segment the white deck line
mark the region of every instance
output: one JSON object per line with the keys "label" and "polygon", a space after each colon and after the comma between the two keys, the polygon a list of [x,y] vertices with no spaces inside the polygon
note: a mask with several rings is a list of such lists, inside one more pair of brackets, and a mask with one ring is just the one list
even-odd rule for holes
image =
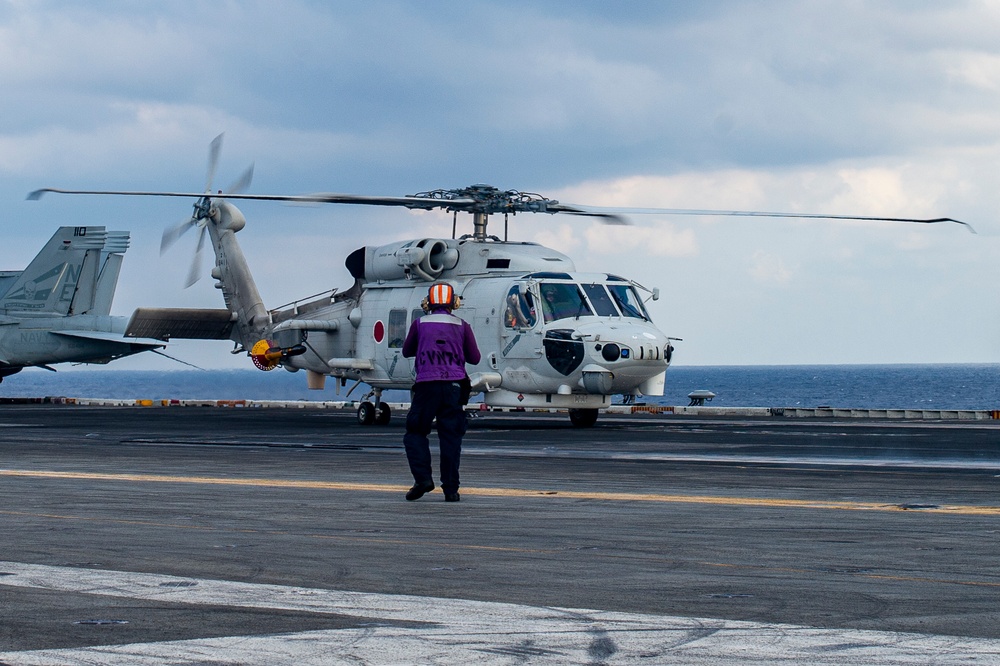
{"label": "white deck line", "polygon": [[[877,631],[814,628],[803,626],[548,607],[401,595],[392,595],[187,578],[162,575],[0,562],[0,585],[36,589],[191,604],[205,604],[337,614],[365,620],[364,626],[346,629],[19,652],[0,652],[0,663],[15,665],[146,665],[223,663],[256,664],[516,664],[658,664],[746,666],[750,664],[882,665],[1000,663],[1000,640]],[[396,621],[427,623],[407,628],[379,623]]]}

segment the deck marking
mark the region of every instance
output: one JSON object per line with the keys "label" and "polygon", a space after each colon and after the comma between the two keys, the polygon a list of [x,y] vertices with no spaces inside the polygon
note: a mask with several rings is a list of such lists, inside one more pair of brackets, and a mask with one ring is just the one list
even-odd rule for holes
{"label": "deck marking", "polygon": [[[989,506],[940,504],[917,508],[908,507],[905,503],[896,503],[776,498],[612,492],[595,492],[510,488],[470,487],[463,486],[461,492],[469,496],[547,499],[587,499],[605,501],[646,502],[700,504],[727,506],[859,511],[866,511],[995,516],[1000,514],[1000,506]],[[0,477],[19,477],[152,483],[176,483],[344,491],[363,491],[393,493],[405,492],[409,486],[403,485],[278,479],[111,473],[103,473],[0,469]]]}
{"label": "deck marking", "polygon": [[[526,605],[407,595],[394,595],[180,577],[165,575],[0,562],[0,586],[163,602],[334,614],[373,621],[358,627],[279,634],[260,634],[159,642],[90,646],[0,653],[0,664],[78,666],[95,664],[149,666],[184,663],[297,664],[421,663],[498,665],[512,663],[577,664],[668,663],[693,666],[745,666],[752,663],[805,663],[821,665],[889,665],[995,663],[1000,656],[1000,640],[871,630],[817,628],[795,625]],[[378,621],[409,623],[413,626],[388,626]]]}

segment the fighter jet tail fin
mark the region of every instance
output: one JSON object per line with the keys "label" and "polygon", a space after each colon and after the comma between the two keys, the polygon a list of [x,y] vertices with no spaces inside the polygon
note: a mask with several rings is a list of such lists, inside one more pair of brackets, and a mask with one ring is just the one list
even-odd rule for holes
{"label": "fighter jet tail fin", "polygon": [[108,233],[104,227],[60,227],[0,300],[0,311],[10,314],[25,315],[57,315],[82,314],[92,311],[98,300],[100,271]]}
{"label": "fighter jet tail fin", "polygon": [[[130,236],[128,231],[108,231],[104,249],[101,255],[101,266],[99,274],[94,283],[94,296],[91,307],[87,310],[79,312],[100,315],[109,315],[118,281],[124,256],[129,246]],[[77,312],[77,304],[74,300],[73,311]]]}

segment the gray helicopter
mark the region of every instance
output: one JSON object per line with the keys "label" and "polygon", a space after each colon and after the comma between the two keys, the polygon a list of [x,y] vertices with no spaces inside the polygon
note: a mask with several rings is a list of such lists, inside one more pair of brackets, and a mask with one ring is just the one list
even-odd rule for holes
{"label": "gray helicopter", "polygon": [[[672,359],[672,339],[653,324],[644,302],[659,295],[629,278],[606,273],[578,272],[569,256],[538,244],[506,240],[488,233],[490,215],[563,214],[593,217],[609,224],[626,224],[623,213],[789,217],[884,220],[929,223],[959,221],[948,218],[925,219],[678,209],[607,209],[565,204],[539,195],[482,185],[450,190],[436,190],[403,197],[344,194],[258,195],[239,193],[250,181],[252,168],[225,194],[212,194],[211,183],[221,143],[221,134],[210,148],[208,184],[204,193],[66,190],[47,188],[28,195],[36,199],[45,193],[188,197],[196,198],[191,218],[163,233],[163,250],[192,227],[200,230],[190,283],[194,282],[206,234],[210,238],[216,259],[211,274],[224,297],[225,310],[142,308],[135,311],[125,335],[146,338],[230,339],[262,370],[304,371],[310,389],[324,389],[327,376],[336,379],[339,388],[350,382],[370,386],[356,413],[360,424],[388,424],[392,412],[381,396],[385,389],[410,389],[414,375],[413,360],[402,357],[402,345],[410,323],[424,313],[421,304],[431,284],[441,280],[451,284],[462,301],[460,315],[472,325],[484,357],[470,372],[473,389],[487,406],[567,409],[573,425],[589,428],[615,396],[663,396],[666,371]],[[401,207],[419,210],[443,209],[454,214],[452,238],[421,238],[354,250],[345,261],[355,283],[343,291],[332,289],[272,310],[264,306],[235,234],[247,225],[244,215],[231,201],[240,199]],[[457,237],[457,213],[472,214],[473,233]]]}
{"label": "gray helicopter", "polygon": [[117,358],[165,347],[164,341],[124,337],[129,317],[109,315],[124,254],[129,246],[129,231],[108,231],[102,226],[59,227],[39,253],[23,271],[0,271],[0,380],[21,371],[24,367],[38,367],[54,370],[50,365],[61,363],[107,363]]}

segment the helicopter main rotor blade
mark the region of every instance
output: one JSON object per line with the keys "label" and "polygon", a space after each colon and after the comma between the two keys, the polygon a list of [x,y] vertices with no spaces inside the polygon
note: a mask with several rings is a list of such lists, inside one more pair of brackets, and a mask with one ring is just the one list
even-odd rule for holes
{"label": "helicopter main rotor blade", "polygon": [[199,198],[205,197],[206,193],[202,192],[198,193],[182,192],[154,192],[132,191],[117,191],[77,190],[71,190],[55,188],[43,188],[29,193],[27,200],[39,200],[47,193],[67,194],[76,195],[106,195],[129,196],[153,196]]}
{"label": "helicopter main rotor blade", "polygon": [[[210,196],[208,198],[219,198],[243,200],[274,201],[283,201],[307,203],[331,203],[390,206],[427,209],[443,207],[453,207],[460,210],[464,210],[476,204],[475,200],[434,201],[417,197],[392,197],[326,193],[306,195],[268,195],[235,193]],[[32,192],[28,195],[27,200],[38,200],[47,193],[78,195],[152,196],[166,197],[199,198],[205,197],[207,193],[103,190],[72,190],[57,188],[43,188]]]}
{"label": "helicopter main rotor blade", "polygon": [[[705,216],[727,216],[872,221],[884,221],[929,224],[942,223],[955,223],[965,226],[971,233],[977,233],[969,223],[949,217],[921,218],[753,211],[696,209],[606,207],[566,204],[548,200],[543,209],[513,209],[509,212],[532,212],[565,213],[582,216],[596,217],[609,224],[628,224],[623,216],[639,214]],[[265,195],[243,194],[222,195],[231,199],[309,203],[328,203],[402,207],[426,210],[440,208],[447,210],[472,212],[483,211],[483,202],[471,197],[447,199],[437,199],[420,196],[373,196],[333,193],[319,193],[308,195]],[[44,188],[30,193],[28,199],[37,200],[46,193],[183,197],[203,197],[204,193],[70,190],[51,188]],[[489,214],[507,212],[503,207],[484,210]]]}
{"label": "helicopter main rotor blade", "polygon": [[587,207],[562,204],[548,205],[546,212],[553,213],[566,213],[579,216],[595,217],[599,219],[602,223],[610,225],[630,225],[631,223],[623,216],[614,212],[595,209],[588,209]]}
{"label": "helicopter main rotor blade", "polygon": [[289,200],[306,202],[367,205],[380,206],[397,206],[415,209],[425,209],[444,208],[463,211],[471,209],[479,203],[475,199],[468,199],[436,200],[420,197],[406,196],[402,197],[394,196],[375,196],[334,193],[318,193],[314,194],[289,197]]}
{"label": "helicopter main rotor blade", "polygon": [[972,233],[977,233],[969,223],[956,219],[947,217],[933,218],[920,218],[826,214],[727,210],[692,209],[652,208],[641,208],[617,207],[611,208],[584,206],[573,206],[573,208],[596,213],[602,212],[606,213],[664,215],[705,216],[729,216],[808,219],[848,220],[867,221],[882,221],[929,224],[942,223],[956,223],[964,226]]}

